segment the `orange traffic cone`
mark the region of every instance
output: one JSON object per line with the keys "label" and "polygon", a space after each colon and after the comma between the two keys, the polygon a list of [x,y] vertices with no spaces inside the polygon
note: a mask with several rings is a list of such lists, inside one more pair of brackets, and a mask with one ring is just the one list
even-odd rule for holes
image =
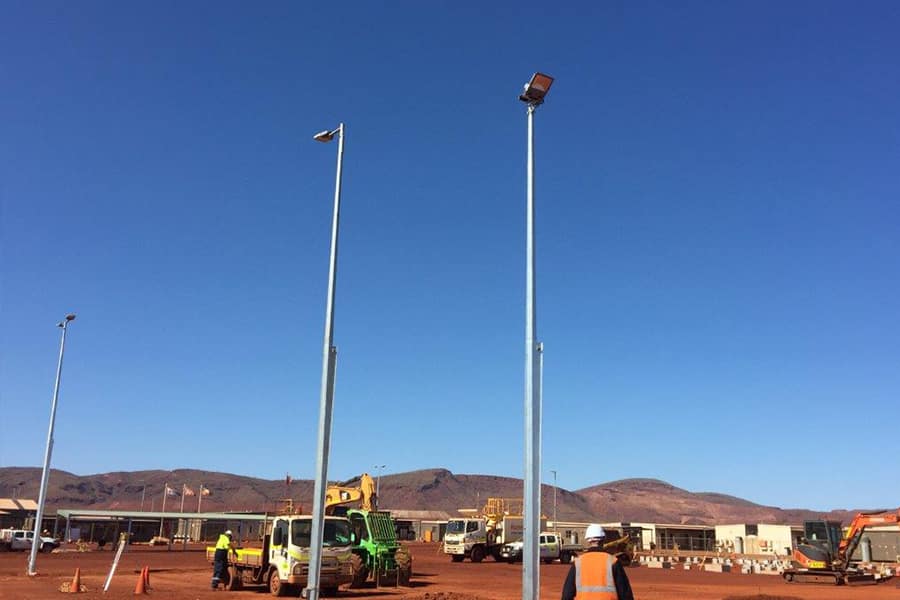
{"label": "orange traffic cone", "polygon": [[72,581],[69,587],[69,593],[79,593],[81,590],[80,568],[76,568]]}
{"label": "orange traffic cone", "polygon": [[142,572],[143,574],[144,581],[146,590],[151,590],[150,579],[149,575],[150,571],[149,566],[145,566]]}
{"label": "orange traffic cone", "polygon": [[143,569],[142,569],[138,579],[136,585],[135,589],[133,593],[134,595],[145,594],[147,593],[145,581],[145,574]]}

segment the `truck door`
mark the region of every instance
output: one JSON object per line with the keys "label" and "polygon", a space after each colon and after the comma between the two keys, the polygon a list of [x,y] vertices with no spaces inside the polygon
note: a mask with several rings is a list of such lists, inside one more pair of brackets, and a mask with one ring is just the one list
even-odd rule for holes
{"label": "truck door", "polygon": [[278,564],[287,559],[289,540],[289,524],[287,520],[283,519],[277,519],[273,525],[272,540],[269,551],[269,562],[273,564]]}
{"label": "truck door", "polygon": [[553,535],[541,535],[539,544],[540,548],[540,559],[555,558],[559,555],[559,545],[557,536]]}

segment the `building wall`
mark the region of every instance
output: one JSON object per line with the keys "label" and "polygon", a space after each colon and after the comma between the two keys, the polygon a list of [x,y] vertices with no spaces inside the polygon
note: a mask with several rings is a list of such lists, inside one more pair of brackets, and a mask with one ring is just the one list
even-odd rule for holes
{"label": "building wall", "polygon": [[758,539],[761,553],[769,553],[783,556],[791,554],[793,546],[791,528],[787,525],[758,524]]}
{"label": "building wall", "polygon": [[[864,541],[867,537],[870,541],[872,553],[871,554],[872,562],[900,562],[900,527],[896,526],[886,526],[884,527],[868,528],[864,531],[862,537]],[[852,561],[862,561],[862,542],[850,557]]]}

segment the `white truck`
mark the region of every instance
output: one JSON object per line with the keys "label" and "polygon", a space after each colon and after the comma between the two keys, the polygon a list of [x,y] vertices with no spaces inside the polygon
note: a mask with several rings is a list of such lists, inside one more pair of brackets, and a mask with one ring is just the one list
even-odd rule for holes
{"label": "white truck", "polygon": [[[34,532],[30,530],[14,529],[6,529],[0,530],[0,550],[20,551],[21,550],[30,550],[34,536]],[[41,536],[39,550],[43,552],[50,552],[61,545],[59,541],[51,537]]]}
{"label": "white truck", "polygon": [[[574,557],[584,550],[579,544],[564,544],[562,539],[557,533],[549,532],[542,532],[539,537],[539,543],[540,561],[550,563],[557,560],[564,564],[570,563]],[[522,558],[524,543],[522,539],[504,544],[500,552],[500,558],[510,562],[520,562]]]}
{"label": "white truck", "polygon": [[496,560],[500,560],[500,550],[505,543],[521,539],[523,532],[523,518],[519,516],[505,516],[497,520],[488,519],[480,517],[452,519],[448,522],[443,542],[443,551],[450,556],[453,562],[462,562],[466,557],[476,563],[481,562],[486,556],[491,556]]}
{"label": "white truck", "polygon": [[[266,533],[261,548],[239,548],[236,554],[229,552],[227,575],[222,582],[228,591],[240,590],[245,585],[265,585],[274,596],[297,595],[308,582],[309,562],[312,526],[312,517],[308,515],[284,515],[271,518],[266,522]],[[325,516],[319,586],[323,595],[335,595],[340,585],[349,584],[352,580],[352,555],[351,548],[354,541],[348,519],[341,517]],[[216,547],[207,547],[207,559],[213,561]]]}

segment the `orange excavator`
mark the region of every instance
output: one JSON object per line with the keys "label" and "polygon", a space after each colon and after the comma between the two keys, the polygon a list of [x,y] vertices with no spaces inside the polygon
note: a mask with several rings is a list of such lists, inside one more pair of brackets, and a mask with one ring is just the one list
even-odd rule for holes
{"label": "orange excavator", "polygon": [[787,582],[828,583],[837,585],[878,583],[873,575],[855,569],[850,566],[850,559],[861,541],[864,530],[872,526],[897,524],[900,520],[900,509],[893,511],[866,512],[857,514],[852,521],[845,534],[841,535],[840,523],[833,521],[806,521],[804,525],[804,537],[793,552],[792,559],[792,568],[785,570],[783,576]]}

